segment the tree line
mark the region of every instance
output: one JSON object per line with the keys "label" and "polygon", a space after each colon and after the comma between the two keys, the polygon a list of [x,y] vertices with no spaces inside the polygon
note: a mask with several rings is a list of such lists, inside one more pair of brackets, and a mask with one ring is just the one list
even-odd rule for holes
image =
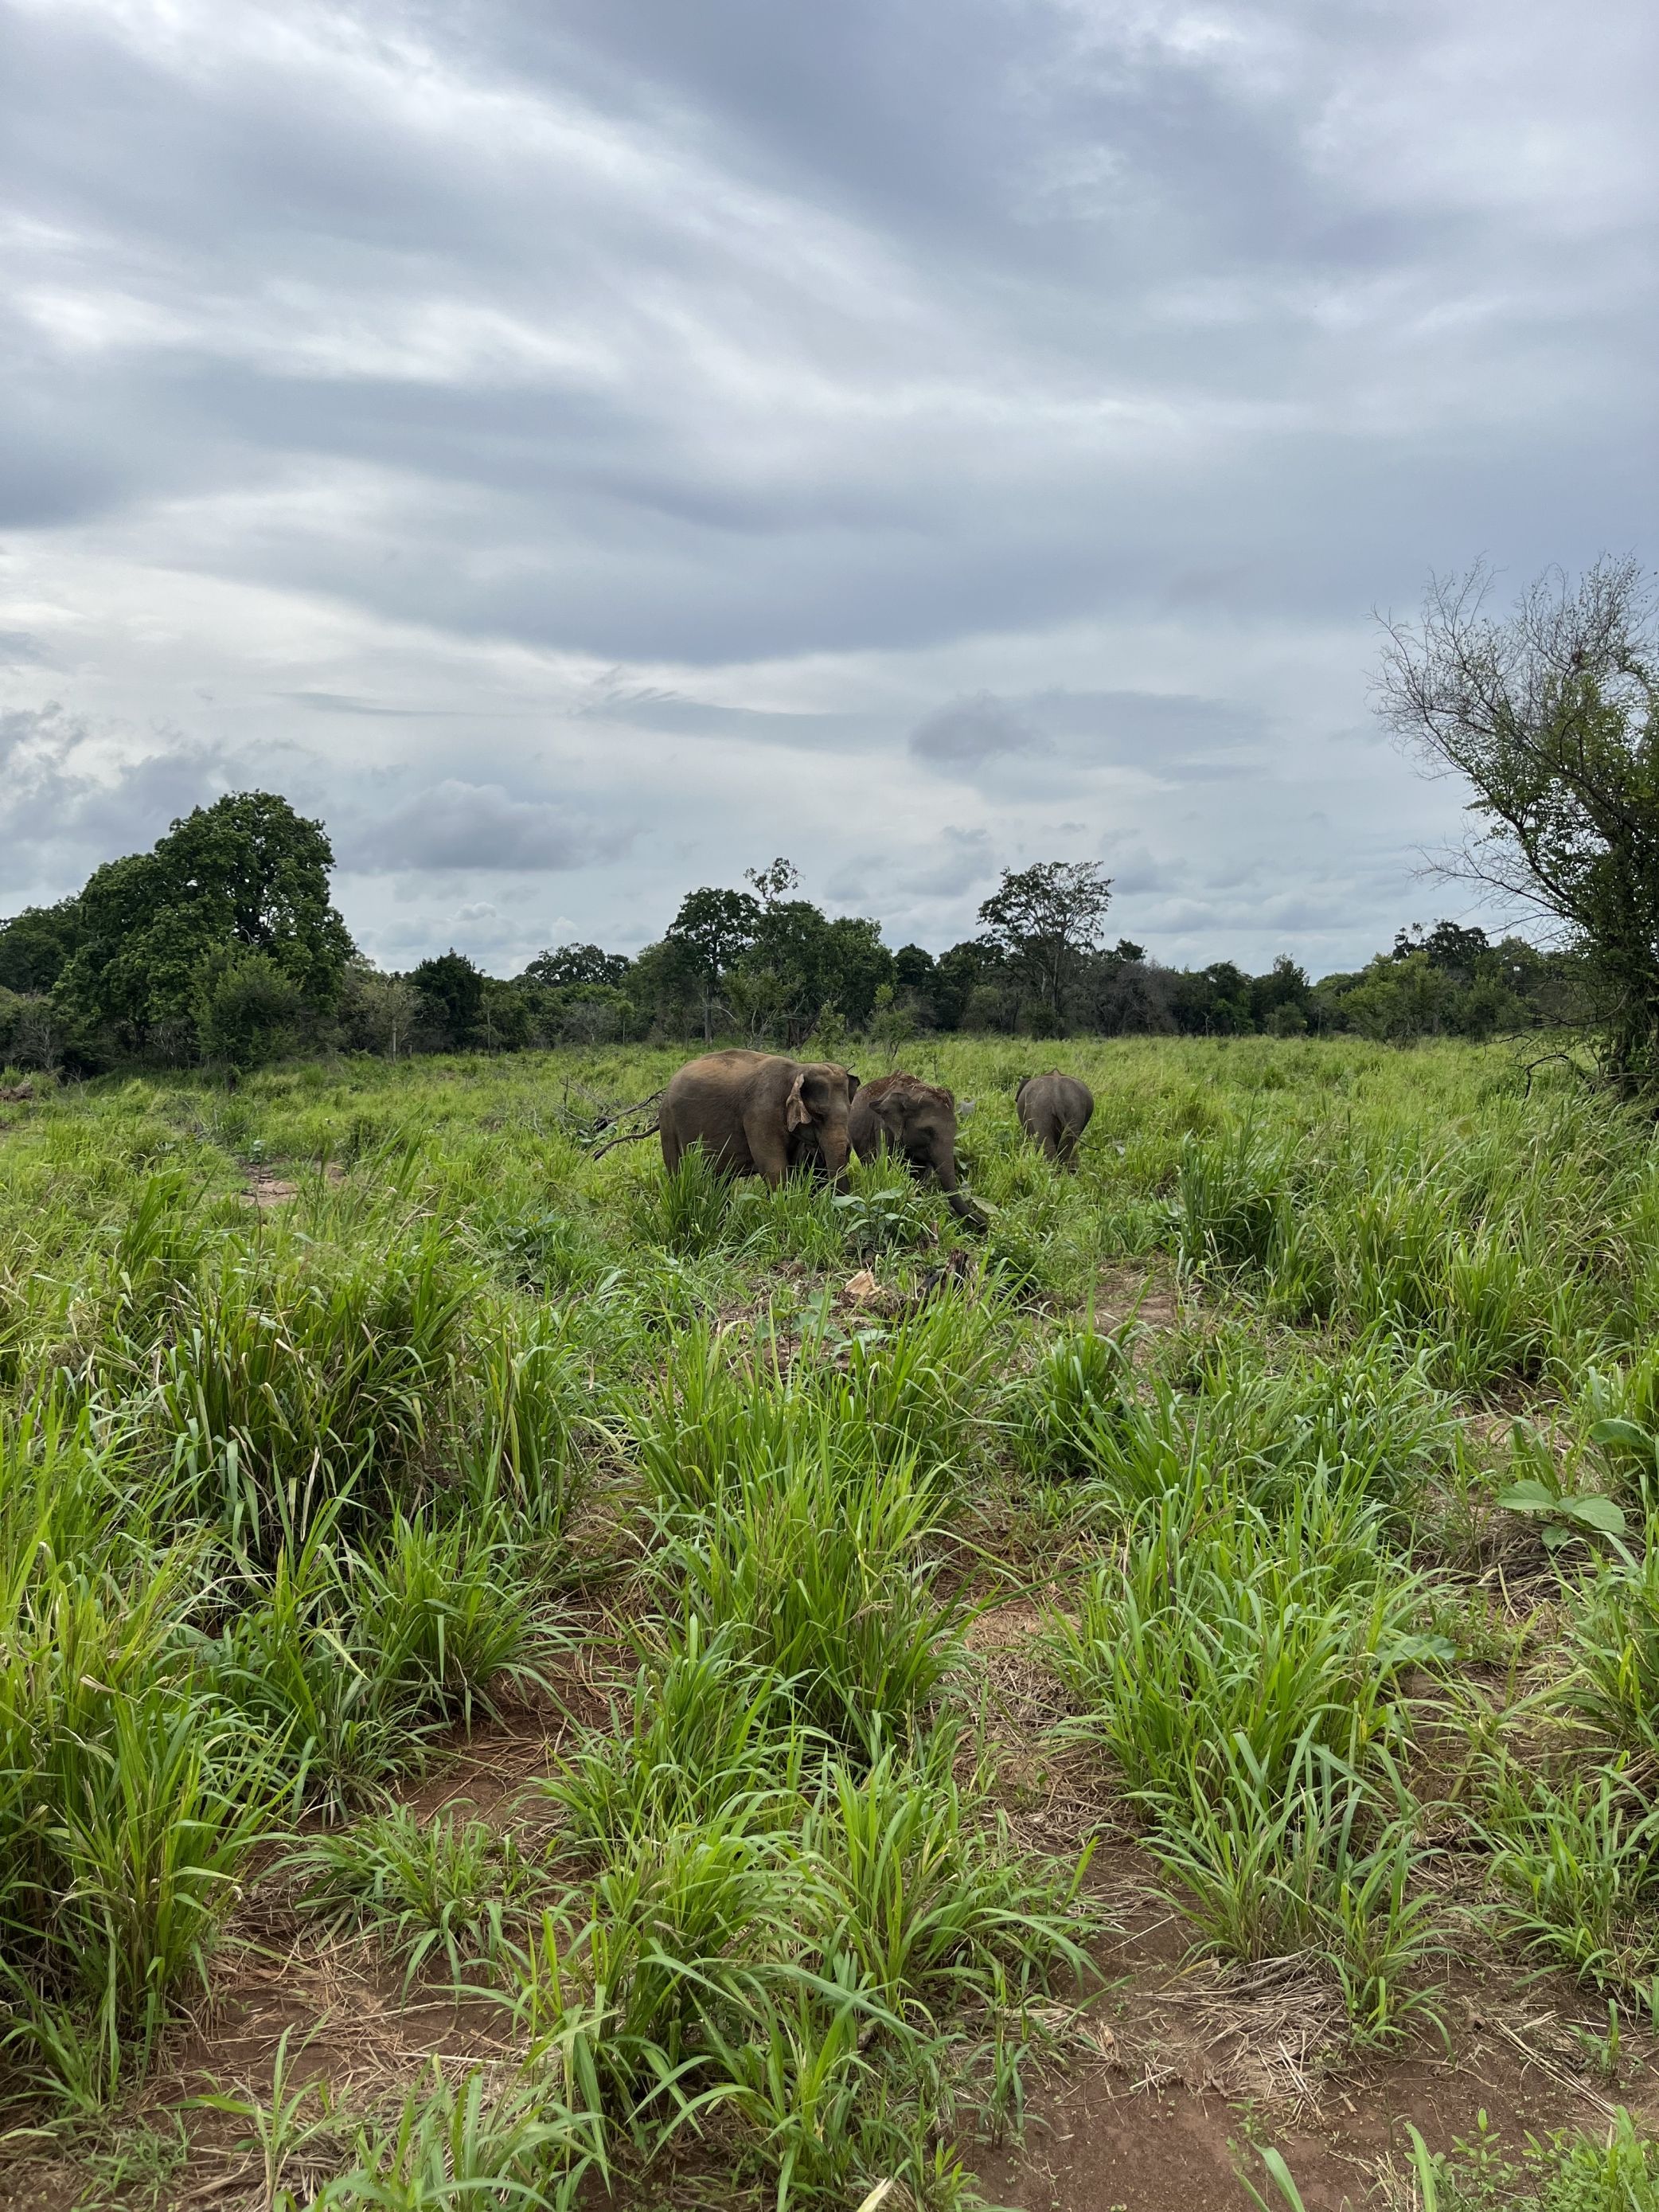
{"label": "tree line", "polygon": [[177,822],[152,849],[100,866],[76,896],[0,923],[0,1059],[88,1073],[135,1060],[252,1063],[287,1050],[335,1047],[391,1054],[660,1037],[831,1046],[854,1030],[896,1042],[918,1031],[1206,1035],[1354,1033],[1387,1041],[1578,1025],[1594,1040],[1605,1072],[1625,1088],[1659,1091],[1659,588],[1633,560],[1600,560],[1575,584],[1553,570],[1524,592],[1507,618],[1489,613],[1490,572],[1431,581],[1419,624],[1388,624],[1377,685],[1381,716],[1429,769],[1464,781],[1474,830],[1443,871],[1538,913],[1561,950],[1446,921],[1404,931],[1361,969],[1313,981],[1287,957],[1256,976],[1224,960],[1197,970],[1167,968],[1128,939],[1106,944],[1111,882],[1093,862],[1050,861],[1009,871],[978,910],[979,933],[937,954],[914,943],[890,949],[876,919],[825,915],[784,858],[744,873],[744,888],[701,886],[686,893],[660,938],[632,957],[578,943],[544,951],[516,977],[492,977],[453,948],[398,975],[381,972],[359,953],[328,894],[332,854],[325,829],[266,792],[234,793]]}
{"label": "tree line", "polygon": [[345,1049],[388,1055],[665,1039],[798,1047],[811,1037],[827,1055],[856,1033],[893,1046],[921,1033],[1277,1036],[1352,1034],[1402,1042],[1433,1034],[1477,1037],[1573,1020],[1583,1012],[1582,962],[1449,921],[1406,932],[1362,969],[1313,981],[1288,957],[1256,976],[1224,960],[1195,970],[1166,967],[1127,938],[1107,943],[1111,883],[1096,863],[1053,860],[1006,872],[978,910],[979,933],[937,954],[913,942],[890,949],[875,918],[830,916],[806,896],[788,860],[746,871],[743,888],[703,885],[686,892],[660,938],[632,956],[581,943],[546,949],[514,977],[493,976],[453,948],[391,974],[362,956],[329,896],[332,852],[323,824],[301,817],[279,794],[234,793],[178,821],[152,849],[99,867],[77,895],[0,923],[0,1060],[87,1074],[141,1063],[249,1066],[300,1050]]}

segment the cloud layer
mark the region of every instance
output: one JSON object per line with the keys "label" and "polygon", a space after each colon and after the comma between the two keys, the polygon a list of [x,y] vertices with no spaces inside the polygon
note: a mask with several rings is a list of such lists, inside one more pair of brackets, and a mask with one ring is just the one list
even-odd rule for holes
{"label": "cloud layer", "polygon": [[0,0],[0,362],[7,387],[0,450],[0,909],[59,893],[198,799],[256,780],[282,787],[335,830],[348,917],[388,961],[452,940],[504,967],[562,932],[629,946],[658,932],[681,888],[787,850],[817,894],[937,945],[964,932],[1000,865],[1100,856],[1117,874],[1114,923],[1170,958],[1352,960],[1445,897],[1413,883],[1417,852],[1454,824],[1455,793],[1415,781],[1368,725],[1371,607],[1411,604],[1425,570],[1486,553],[1513,574],[1653,544],[1656,166],[1647,93],[1659,67],[1659,17],[1637,0],[1569,17],[1539,0],[1369,8],[941,0],[765,9],[750,0],[574,0],[558,9],[391,0]]}

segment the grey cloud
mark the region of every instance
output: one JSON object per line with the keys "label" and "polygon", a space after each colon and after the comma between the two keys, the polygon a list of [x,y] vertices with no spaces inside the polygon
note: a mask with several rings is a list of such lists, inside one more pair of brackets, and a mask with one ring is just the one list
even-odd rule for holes
{"label": "grey cloud", "polygon": [[461,708],[443,708],[387,704],[356,696],[324,690],[307,690],[282,694],[287,700],[313,711],[401,720],[453,716],[467,710]]}
{"label": "grey cloud", "polygon": [[342,857],[343,864],[366,874],[421,869],[544,872],[579,869],[623,848],[630,833],[623,828],[599,829],[554,802],[516,797],[499,784],[481,785],[448,779],[404,800],[378,821],[362,823]]}
{"label": "grey cloud", "polygon": [[988,831],[980,828],[964,829],[946,825],[927,865],[904,876],[900,889],[924,899],[957,898],[996,873],[996,848]]}
{"label": "grey cloud", "polygon": [[915,757],[947,766],[978,768],[991,759],[1006,755],[1040,752],[1048,750],[1048,739],[1023,720],[1006,702],[986,691],[974,696],[958,699],[932,711],[912,732],[908,744]]}
{"label": "grey cloud", "polygon": [[73,889],[102,860],[152,844],[179,815],[229,789],[237,772],[223,750],[213,745],[178,740],[110,769],[99,759],[106,732],[53,702],[38,708],[16,708],[0,714],[0,895],[56,896]]}

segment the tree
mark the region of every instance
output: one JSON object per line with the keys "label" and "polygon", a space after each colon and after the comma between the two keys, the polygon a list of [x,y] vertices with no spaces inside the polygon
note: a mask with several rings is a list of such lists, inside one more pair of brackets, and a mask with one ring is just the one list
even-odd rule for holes
{"label": "tree", "polygon": [[884,988],[890,994],[895,973],[895,957],[882,941],[881,924],[873,918],[843,916],[827,923],[820,946],[818,984],[823,1001],[828,1001],[850,1024],[861,1025],[868,1021]]}
{"label": "tree", "polygon": [[786,857],[778,856],[768,866],[760,869],[744,869],[744,874],[763,908],[769,909],[781,899],[786,892],[798,888],[800,881],[799,872]]}
{"label": "tree", "polygon": [[1458,988],[1444,971],[1433,964],[1425,951],[1417,948],[1402,957],[1379,955],[1342,998],[1346,1018],[1359,1033],[1376,1042],[1404,1042],[1441,1032],[1451,1024]]}
{"label": "tree", "polygon": [[964,1025],[969,1006],[981,991],[994,996],[994,986],[1003,979],[1007,963],[1002,946],[988,935],[957,943],[938,959],[933,997],[934,1019],[942,1029],[953,1030]]}
{"label": "tree", "polygon": [[769,1033],[789,1043],[805,1033],[830,995],[827,984],[830,926],[821,909],[810,901],[774,896],[762,906],[750,942],[729,978],[734,1005],[746,1018],[750,1034],[757,1041]]}
{"label": "tree", "polygon": [[1419,922],[1397,932],[1390,957],[1399,962],[1420,950],[1433,965],[1464,987],[1472,984],[1486,966],[1492,949],[1486,931],[1479,927],[1465,927],[1452,921],[1442,919],[1426,932]]}
{"label": "tree", "polygon": [[280,795],[254,792],[232,794],[176,822],[149,853],[126,856],[94,871],[78,898],[77,946],[57,981],[53,1002],[70,1019],[98,1027],[108,1023],[135,1046],[162,1042],[181,1050],[194,1042],[198,981],[205,963],[231,954],[259,953],[311,1016],[326,1012],[337,1003],[352,946],[349,933],[328,898],[332,850],[321,823],[300,817]]}
{"label": "tree", "polygon": [[1035,864],[1024,871],[1003,871],[1000,888],[977,910],[991,938],[1026,976],[1054,1019],[1059,1020],[1065,993],[1084,958],[1099,947],[1103,917],[1110,899],[1110,883],[1096,863],[1055,861]]}
{"label": "tree", "polygon": [[1173,1013],[1178,1027],[1186,1033],[1204,1036],[1249,1034],[1253,1030],[1250,979],[1232,962],[1214,962],[1202,970],[1181,972],[1176,976],[1173,996]]}
{"label": "tree", "polygon": [[410,1039],[420,1018],[422,1003],[418,992],[405,976],[381,973],[360,957],[351,963],[343,985],[338,1013],[344,1042],[349,1049],[374,1052],[394,1060],[410,1049]]}
{"label": "tree", "polygon": [[1482,563],[1461,578],[1431,579],[1419,625],[1389,624],[1376,686],[1380,714],[1432,772],[1456,773],[1472,787],[1478,827],[1442,870],[1546,914],[1582,956],[1607,1073],[1626,1083],[1659,1083],[1659,595],[1634,560],[1600,560],[1573,586],[1557,570],[1538,580],[1503,620],[1486,612],[1493,578]]}
{"label": "tree", "polygon": [[486,979],[481,969],[452,947],[443,955],[428,958],[411,970],[408,980],[418,995],[422,1022],[437,1049],[461,1050],[478,1041],[484,1000]]}
{"label": "tree", "polygon": [[50,907],[27,908],[9,921],[0,921],[0,988],[27,995],[52,990],[76,948],[80,936],[80,902],[72,896]]}
{"label": "tree", "polygon": [[207,952],[195,971],[192,1009],[198,1046],[203,1058],[247,1069],[275,1057],[289,1043],[307,1011],[299,989],[267,953],[224,945]]}
{"label": "tree", "polygon": [[686,895],[667,933],[668,939],[687,949],[701,994],[704,1042],[712,1042],[714,1011],[722,975],[752,943],[763,911],[758,901],[748,893],[705,886]]}
{"label": "tree", "polygon": [[595,944],[568,944],[554,950],[543,950],[526,967],[517,981],[555,989],[586,985],[600,985],[618,990],[626,981],[633,964],[627,956],[608,953]]}
{"label": "tree", "polygon": [[1249,988],[1249,1012],[1254,1024],[1266,1033],[1284,1036],[1302,1034],[1306,1030],[1310,986],[1306,972],[1286,955],[1279,955],[1267,975],[1251,978]]}

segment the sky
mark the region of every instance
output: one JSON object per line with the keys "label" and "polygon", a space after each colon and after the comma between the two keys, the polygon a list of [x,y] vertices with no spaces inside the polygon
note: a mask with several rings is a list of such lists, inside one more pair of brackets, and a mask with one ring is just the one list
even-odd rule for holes
{"label": "sky", "polygon": [[1464,793],[1416,774],[1371,713],[1378,613],[1410,614],[1428,574],[1488,557],[1504,590],[1607,551],[1656,557],[1659,14],[1649,0],[1288,0],[1266,6],[1050,0],[0,0],[0,913],[57,896],[227,789],[275,788],[331,830],[337,901],[366,951],[392,968],[453,945],[500,974],[569,939],[630,951],[660,934],[684,890],[787,854],[811,897],[937,950],[969,933],[1002,867],[1095,859],[1115,879],[1110,927],[1172,963],[1357,965],[1408,921],[1470,913],[1466,890],[1423,879],[1423,858],[1457,834]]}

